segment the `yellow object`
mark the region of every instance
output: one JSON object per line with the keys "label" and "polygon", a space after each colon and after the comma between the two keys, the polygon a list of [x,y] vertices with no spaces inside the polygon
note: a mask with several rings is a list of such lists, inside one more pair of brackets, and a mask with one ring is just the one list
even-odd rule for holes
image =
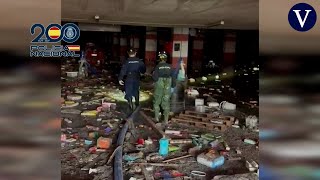
{"label": "yellow object", "polygon": [[176,146],[169,146],[169,152],[171,152],[178,151],[180,148]]}
{"label": "yellow object", "polygon": [[74,101],[65,101],[66,106],[67,105],[71,105],[75,103]]}
{"label": "yellow object", "polygon": [[90,110],[92,111],[85,111],[80,114],[83,116],[95,116],[99,113],[95,110]]}

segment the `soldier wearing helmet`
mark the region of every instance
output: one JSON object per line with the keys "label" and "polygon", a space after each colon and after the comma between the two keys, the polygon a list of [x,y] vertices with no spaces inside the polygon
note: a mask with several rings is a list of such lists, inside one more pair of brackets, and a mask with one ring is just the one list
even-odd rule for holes
{"label": "soldier wearing helmet", "polygon": [[163,110],[164,118],[164,124],[167,124],[168,122],[170,110],[170,100],[171,94],[173,91],[174,86],[175,88],[175,79],[173,71],[170,64],[166,63],[167,59],[167,54],[164,52],[160,52],[158,56],[160,60],[159,64],[155,67],[155,69],[153,73],[153,79],[155,83],[154,97],[153,106],[154,106],[155,118],[156,122],[159,122],[160,105]]}
{"label": "soldier wearing helmet", "polygon": [[120,85],[124,85],[125,87],[125,99],[128,101],[130,109],[133,111],[135,108],[133,102],[133,96],[135,99],[135,107],[139,106],[139,97],[140,79],[140,75],[145,73],[146,72],[146,68],[142,60],[136,57],[137,52],[133,49],[131,48],[128,52],[129,57],[125,62],[122,67],[118,78],[119,82]]}

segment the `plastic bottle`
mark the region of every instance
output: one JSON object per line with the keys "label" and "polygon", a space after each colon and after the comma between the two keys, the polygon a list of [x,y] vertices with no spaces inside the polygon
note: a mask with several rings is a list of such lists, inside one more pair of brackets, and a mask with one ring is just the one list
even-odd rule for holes
{"label": "plastic bottle", "polygon": [[213,169],[218,167],[224,164],[225,159],[224,156],[220,156],[212,160],[208,159],[204,154],[200,154],[199,156],[198,154],[197,161],[197,162],[208,167],[213,168]]}
{"label": "plastic bottle", "polygon": [[159,153],[161,156],[165,156],[168,155],[169,149],[169,138],[168,140],[165,136],[159,140],[159,146],[160,144]]}

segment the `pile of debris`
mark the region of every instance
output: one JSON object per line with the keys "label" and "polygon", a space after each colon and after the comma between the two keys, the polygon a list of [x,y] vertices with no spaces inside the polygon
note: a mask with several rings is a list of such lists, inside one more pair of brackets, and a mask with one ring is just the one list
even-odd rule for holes
{"label": "pile of debris", "polygon": [[[240,177],[248,175],[249,179],[258,179],[258,171],[259,167],[258,163],[258,132],[247,128],[243,129],[239,128],[239,120],[233,116],[225,115],[218,110],[204,113],[190,110],[186,111],[177,115],[172,117],[168,126],[164,128],[158,125],[153,123],[152,114],[146,115],[149,112],[141,112],[142,118],[146,121],[136,121],[135,127],[134,131],[128,132],[123,157],[125,173],[125,177],[132,180],[139,179],[202,179],[215,178],[226,179],[226,176],[217,176],[230,174],[236,177]],[[143,108],[143,110],[149,111],[151,109]],[[233,127],[237,122],[238,126]],[[250,116],[249,118],[254,119]]]}
{"label": "pile of debris", "polygon": [[119,130],[123,126],[123,121],[126,117],[126,113],[118,111],[119,108],[114,97],[107,96],[107,93],[111,91],[120,91],[110,83],[107,79],[98,78],[85,80],[75,79],[69,79],[63,83],[62,87],[61,108],[61,119],[62,123],[61,136],[61,149],[62,177],[82,178],[95,179],[101,179],[112,178],[113,175],[112,154],[115,148],[114,146]]}

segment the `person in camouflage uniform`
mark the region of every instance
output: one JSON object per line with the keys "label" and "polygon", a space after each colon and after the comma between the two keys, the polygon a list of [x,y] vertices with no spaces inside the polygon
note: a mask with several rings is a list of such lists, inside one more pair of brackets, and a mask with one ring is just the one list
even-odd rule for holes
{"label": "person in camouflage uniform", "polygon": [[160,105],[163,110],[164,118],[164,123],[167,124],[168,122],[170,110],[170,98],[175,86],[175,79],[173,71],[171,67],[172,66],[167,63],[166,64],[167,58],[167,56],[165,52],[161,53],[159,53],[160,62],[159,63],[155,68],[154,72],[153,73],[153,79],[155,83],[154,97],[153,106],[154,106],[155,118],[156,122],[159,122]]}

